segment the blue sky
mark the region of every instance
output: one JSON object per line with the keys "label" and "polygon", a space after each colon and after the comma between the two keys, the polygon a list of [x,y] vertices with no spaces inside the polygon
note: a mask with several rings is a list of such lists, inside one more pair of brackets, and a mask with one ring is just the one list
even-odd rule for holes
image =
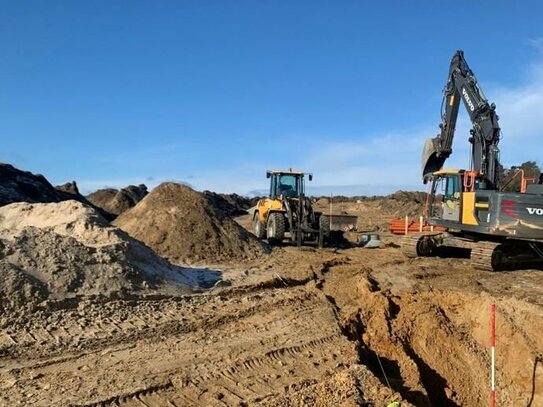
{"label": "blue sky", "polygon": [[[166,180],[186,182],[199,189],[243,193],[266,188],[265,169],[293,167],[315,173],[313,184],[325,193],[386,193],[398,189],[421,189],[419,160],[424,138],[436,135],[440,118],[439,110],[450,59],[456,49],[463,49],[489,100],[495,102],[503,131],[502,160],[507,166],[530,159],[540,161],[543,91],[543,2],[527,1],[520,7],[507,1],[427,1],[367,2],[359,1],[220,1],[2,1],[0,17],[0,161],[11,163],[20,168],[44,174],[53,184],[76,180],[84,193],[106,186],[121,187],[133,182],[153,185]],[[468,166],[467,117],[460,115],[453,155],[447,165]]]}

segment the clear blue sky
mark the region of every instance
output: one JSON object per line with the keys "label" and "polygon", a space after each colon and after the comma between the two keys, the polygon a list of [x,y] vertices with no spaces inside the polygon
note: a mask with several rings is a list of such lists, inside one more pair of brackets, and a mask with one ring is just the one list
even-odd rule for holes
{"label": "clear blue sky", "polygon": [[[420,187],[419,160],[423,139],[435,135],[440,118],[439,110],[450,59],[456,49],[462,49],[491,101],[496,101],[504,134],[502,157],[506,165],[529,159],[540,160],[541,106],[543,99],[543,3],[536,1],[513,2],[505,1],[223,1],[1,1],[0,24],[0,160],[44,175],[54,184],[76,179],[84,193],[105,186],[121,187],[130,183],[146,183],[152,186],[166,179],[187,182],[199,189],[244,193],[267,186],[266,168],[294,167],[315,173],[314,185],[345,192],[340,186],[357,185],[355,193],[369,185],[377,192]],[[453,163],[467,162],[466,117],[461,118]],[[518,146],[537,142],[537,150]]]}

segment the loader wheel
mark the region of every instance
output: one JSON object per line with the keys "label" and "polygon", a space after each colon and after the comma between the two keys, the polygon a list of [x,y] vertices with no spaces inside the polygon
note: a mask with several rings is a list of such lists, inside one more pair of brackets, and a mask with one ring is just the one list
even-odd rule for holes
{"label": "loader wheel", "polygon": [[267,223],[267,239],[269,243],[273,245],[282,242],[284,236],[285,230],[285,219],[282,213],[273,213],[269,215]]}
{"label": "loader wheel", "polygon": [[318,220],[319,224],[318,229],[319,227],[318,242],[318,248],[322,248],[330,243],[330,225],[329,218],[321,215]]}
{"label": "loader wheel", "polygon": [[326,216],[321,215],[319,218],[319,229],[322,230],[325,240],[329,238],[330,234],[330,219]]}
{"label": "loader wheel", "polygon": [[257,213],[254,220],[254,234],[260,239],[264,239],[266,236],[266,227],[264,223],[260,221],[258,213]]}

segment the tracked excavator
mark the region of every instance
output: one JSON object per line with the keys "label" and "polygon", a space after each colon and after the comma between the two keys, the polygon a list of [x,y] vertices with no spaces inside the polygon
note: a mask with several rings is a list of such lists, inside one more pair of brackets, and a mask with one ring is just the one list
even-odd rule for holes
{"label": "tracked excavator", "polygon": [[[472,263],[476,268],[493,271],[524,266],[531,263],[543,264],[543,184],[529,184],[519,192],[504,192],[500,190],[499,157],[498,145],[501,135],[495,103],[489,104],[466,60],[462,51],[457,51],[451,61],[448,79],[444,92],[440,130],[436,137],[426,140],[422,157],[422,174],[424,183],[431,184],[426,210],[426,218],[430,225],[446,228],[446,232],[430,232],[406,237],[401,247],[408,257],[430,256],[445,252],[441,248],[451,247],[469,250]],[[471,170],[443,169],[445,162],[452,152],[452,146],[459,109],[461,101],[465,107],[472,124],[469,139],[471,146]]]}
{"label": "tracked excavator", "polygon": [[267,171],[266,175],[270,182],[269,196],[258,201],[253,217],[254,233],[260,239],[266,238],[270,244],[275,245],[281,243],[289,235],[290,240],[299,246],[306,244],[316,244],[321,248],[329,241],[330,229],[329,219],[321,213],[314,211],[310,199],[305,196],[305,177],[312,181],[312,175],[290,169],[286,171],[280,170]]}

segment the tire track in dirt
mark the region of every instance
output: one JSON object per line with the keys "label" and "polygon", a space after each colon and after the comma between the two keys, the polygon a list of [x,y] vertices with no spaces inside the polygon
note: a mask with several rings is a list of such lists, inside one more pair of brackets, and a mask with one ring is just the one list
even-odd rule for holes
{"label": "tire track in dirt", "polygon": [[[272,350],[260,356],[238,361],[228,366],[224,366],[218,370],[209,368],[185,381],[178,379],[162,385],[156,385],[128,394],[111,397],[107,399],[87,404],[73,404],[74,407],[118,406],[125,407],[145,404],[152,395],[154,403],[158,401],[164,405],[186,405],[191,402],[197,405],[237,405],[246,401],[259,401],[278,392],[277,382],[282,384],[279,388],[292,386],[297,380],[302,382],[310,370],[314,370],[318,367],[312,359],[323,355],[331,350],[329,345],[333,345],[342,335],[338,333],[327,337],[317,338],[303,344]],[[297,367],[287,380],[280,380],[285,366]],[[266,372],[266,376],[273,377],[275,383],[271,384],[258,377],[258,370]],[[312,351],[312,358],[301,358],[299,354],[305,351]],[[187,371],[192,369],[188,366]]]}
{"label": "tire track in dirt", "polygon": [[[278,279],[274,282],[231,290],[184,300],[112,301],[105,304],[86,304],[78,308],[57,311],[42,315],[16,332],[15,341],[4,343],[3,351],[10,355],[0,359],[0,384],[3,376],[15,375],[17,385],[5,395],[16,394],[18,386],[27,386],[34,376],[49,389],[22,399],[24,404],[41,405],[68,405],[53,394],[71,394],[66,401],[75,406],[186,405],[215,405],[240,406],[249,401],[256,402],[281,394],[307,380],[316,380],[355,358],[354,348],[342,335],[334,313],[324,295],[313,287],[311,276],[301,287],[300,280]],[[37,337],[47,323],[64,328],[52,331],[45,344]],[[96,395],[89,399],[80,383],[87,383]],[[98,320],[81,324],[81,315]],[[117,381],[120,374],[131,378],[130,382]],[[110,384],[105,375],[115,379]]]}
{"label": "tire track in dirt", "polygon": [[[246,292],[244,296],[238,291],[230,298],[223,295],[212,297],[205,304],[200,298],[183,301],[157,300],[129,302],[121,301],[108,303],[105,310],[98,305],[91,305],[89,309],[83,307],[79,310],[66,311],[62,310],[53,313],[54,320],[37,317],[32,320],[3,332],[4,339],[0,343],[0,367],[3,359],[31,357],[35,359],[43,355],[53,356],[70,350],[79,351],[98,349],[109,346],[167,335],[168,336],[184,334],[206,327],[224,324],[242,317],[257,314],[269,307],[279,307],[294,302],[302,306],[311,295],[306,293],[293,299],[286,296],[273,298],[251,304],[251,296],[259,296],[260,287],[256,287],[256,292]],[[236,305],[236,311],[231,314],[216,314],[215,310],[221,307],[227,307]],[[197,308],[198,318],[191,317]],[[239,297],[247,298],[244,303],[240,303]],[[295,311],[302,313],[303,307]],[[271,290],[283,290],[286,287]]]}

